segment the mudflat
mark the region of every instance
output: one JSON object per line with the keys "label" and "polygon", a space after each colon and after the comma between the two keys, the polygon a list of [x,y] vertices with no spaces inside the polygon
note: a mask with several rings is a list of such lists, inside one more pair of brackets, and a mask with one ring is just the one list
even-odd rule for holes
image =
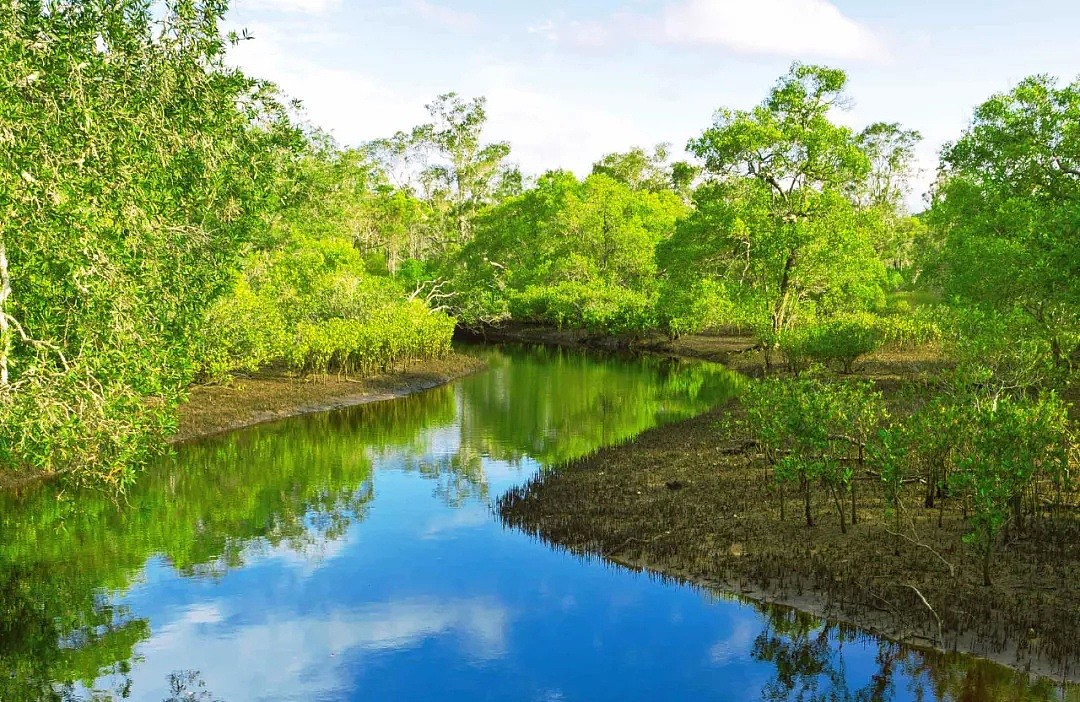
{"label": "mudflat", "polygon": [[268,374],[247,378],[236,378],[230,384],[198,386],[191,389],[188,401],[180,407],[179,427],[171,442],[178,443],[209,435],[288,417],[392,399],[435,387],[484,368],[484,361],[464,354],[453,353],[444,358],[416,362],[403,369],[363,378],[351,378],[336,375],[308,377]]}

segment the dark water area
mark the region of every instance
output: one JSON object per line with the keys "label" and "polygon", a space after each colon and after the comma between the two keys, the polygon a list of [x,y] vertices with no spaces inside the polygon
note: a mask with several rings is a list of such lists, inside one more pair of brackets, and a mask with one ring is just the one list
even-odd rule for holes
{"label": "dark water area", "polygon": [[494,498],[551,465],[629,438],[652,426],[696,415],[736,393],[740,380],[719,366],[653,358],[602,357],[546,348],[482,349],[490,370],[408,398],[260,426],[180,447],[175,457],[154,468],[122,499],[42,488],[0,505],[0,700],[510,700],[539,701],[666,700],[1080,700],[1079,692],[977,660],[914,651],[847,626],[834,626],[795,611],[756,605],[550,549],[532,538],[503,527],[490,507]]}

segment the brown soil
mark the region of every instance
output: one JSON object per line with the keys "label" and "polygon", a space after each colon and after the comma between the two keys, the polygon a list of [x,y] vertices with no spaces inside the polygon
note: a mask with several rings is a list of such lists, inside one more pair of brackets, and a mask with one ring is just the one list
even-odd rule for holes
{"label": "brown soil", "polygon": [[[758,600],[786,604],[921,646],[966,652],[1060,679],[1080,680],[1080,511],[1069,509],[1035,520],[1002,551],[993,564],[993,586],[983,587],[978,561],[961,539],[968,529],[958,505],[946,504],[938,527],[939,510],[922,508],[922,486],[912,485],[904,501],[903,538],[897,539],[874,475],[864,475],[857,485],[859,523],[842,535],[834,507],[819,488],[812,505],[817,525],[807,529],[796,495],[787,495],[786,520],[779,519],[779,496],[761,459],[727,419],[742,414],[737,400],[697,418],[648,431],[626,445],[611,448],[546,473],[499,501],[503,520],[558,547]],[[917,353],[881,353],[866,361],[858,375],[874,379],[898,412],[903,410],[905,391],[939,371],[942,362],[931,350]],[[735,337],[692,337],[674,342],[667,351],[713,359],[726,355],[735,367],[750,370],[761,366],[748,340]]]}
{"label": "brown soil", "polygon": [[179,428],[171,443],[179,443],[200,437],[297,415],[330,410],[391,399],[432,388],[484,368],[483,360],[455,353],[445,358],[416,363],[407,370],[359,379],[331,376],[308,378],[278,375],[264,375],[247,378],[238,378],[228,385],[197,386],[191,389],[188,402],[180,408]]}

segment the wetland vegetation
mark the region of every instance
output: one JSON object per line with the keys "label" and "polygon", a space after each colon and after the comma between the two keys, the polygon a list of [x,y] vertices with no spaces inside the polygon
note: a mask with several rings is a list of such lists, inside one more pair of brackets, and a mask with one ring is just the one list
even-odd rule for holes
{"label": "wetland vegetation", "polygon": [[[883,120],[853,129],[839,114],[848,103],[849,76],[838,68],[795,62],[751,109],[720,108],[677,161],[670,144],[599,156],[587,177],[561,170],[525,174],[515,165],[511,145],[485,137],[486,100],[445,93],[428,104],[429,121],[366,144],[343,145],[307,122],[299,103],[227,62],[229,48],[251,38],[223,31],[224,0],[0,0],[0,484],[23,506],[3,513],[7,545],[2,569],[5,623],[0,660],[14,661],[12,681],[34,681],[43,695],[56,680],[89,682],[148,634],[138,618],[121,618],[100,593],[123,590],[152,553],[168,557],[181,574],[244,561],[240,546],[258,539],[269,548],[301,542],[318,515],[320,539],[344,532],[365,513],[365,461],[319,458],[351,439],[332,417],[320,442],[297,442],[313,455],[216,457],[227,478],[211,497],[180,497],[185,480],[198,480],[201,451],[231,443],[185,448],[185,472],[145,472],[168,456],[170,442],[311,408],[353,404],[366,396],[444,382],[476,366],[452,352],[453,335],[490,339],[527,338],[719,359],[749,377],[739,398],[717,411],[625,442],[670,415],[690,415],[708,409],[696,400],[714,373],[706,364],[651,367],[674,395],[694,398],[694,413],[653,386],[605,379],[620,389],[554,408],[541,382],[493,390],[486,411],[514,412],[507,462],[528,458],[545,470],[499,500],[506,522],[573,551],[772,598],[818,593],[813,604],[857,623],[1057,675],[1076,678],[1080,571],[1077,392],[1080,365],[1080,84],[1037,74],[1002,89],[975,107],[969,126],[941,151],[937,177],[920,213],[907,211],[918,132]],[[450,501],[489,497],[476,473],[484,442],[467,442],[474,452],[447,463],[418,464],[444,481]],[[558,381],[588,392],[592,370],[559,369]],[[446,417],[456,413],[447,390],[396,405],[443,402]],[[787,644],[761,643],[762,656],[787,657]],[[135,506],[112,514],[112,501]]]}

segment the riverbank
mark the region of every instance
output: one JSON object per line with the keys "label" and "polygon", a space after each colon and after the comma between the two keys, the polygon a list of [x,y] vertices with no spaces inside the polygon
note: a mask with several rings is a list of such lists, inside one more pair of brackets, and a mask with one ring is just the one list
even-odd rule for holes
{"label": "riverbank", "polygon": [[[477,343],[520,343],[614,351],[628,351],[715,362],[751,377],[763,375],[764,354],[757,340],[751,335],[737,332],[687,335],[674,339],[655,333],[644,337],[632,335],[609,335],[572,328],[561,329],[550,326],[520,323],[508,323],[496,326],[487,326],[476,330],[458,329],[456,338]],[[880,380],[929,380],[949,365],[935,347],[899,351],[882,349],[860,360],[858,367],[858,377]]]}
{"label": "riverbank", "polygon": [[[741,405],[735,400],[698,418],[650,430],[626,445],[614,447],[544,474],[499,502],[503,522],[535,535],[556,547],[757,600],[783,604],[867,629],[918,646],[966,652],[1051,678],[1080,680],[1080,512],[1064,509],[1052,534],[1037,522],[1000,552],[994,564],[994,586],[982,587],[978,563],[962,540],[969,528],[959,506],[949,505],[942,511],[921,508],[920,485],[910,485],[902,538],[895,537],[873,475],[862,476],[859,506],[860,523],[842,534],[823,490],[813,505],[818,525],[808,530],[794,508],[780,521],[778,497],[761,463],[731,420],[742,417]],[[932,350],[876,354],[865,361],[858,376],[873,379],[896,411],[903,412],[904,392],[935,376],[943,362]],[[748,339],[740,351],[738,337],[690,337],[658,351],[715,360],[725,356],[738,361],[729,365],[753,374],[760,365]]]}
{"label": "riverbank", "polygon": [[199,386],[191,389],[188,400],[180,409],[178,431],[169,441],[176,444],[211,435],[293,416],[333,410],[363,404],[393,399],[430,389],[483,369],[486,365],[481,359],[453,352],[445,358],[413,363],[407,370],[358,379],[331,376],[303,378],[293,376],[271,375],[235,379],[231,384]]}

